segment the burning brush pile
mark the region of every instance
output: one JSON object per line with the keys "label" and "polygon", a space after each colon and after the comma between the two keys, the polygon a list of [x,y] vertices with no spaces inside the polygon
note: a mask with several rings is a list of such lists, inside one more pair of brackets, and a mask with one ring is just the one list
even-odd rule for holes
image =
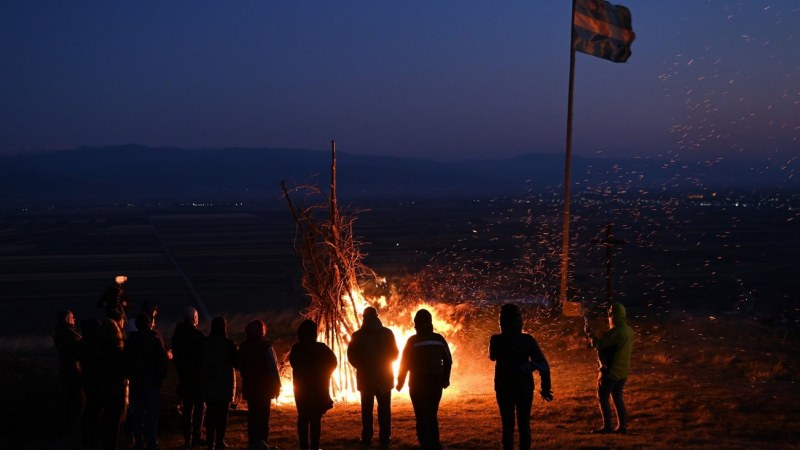
{"label": "burning brush pile", "polygon": [[[343,214],[337,205],[335,144],[332,144],[332,157],[330,195],[326,198],[319,188],[312,186],[301,186],[290,189],[282,182],[283,192],[296,225],[294,248],[302,267],[302,285],[310,299],[310,304],[304,315],[318,324],[319,330],[318,340],[329,346],[337,356],[339,364],[332,378],[332,396],[338,401],[355,401],[359,399],[354,371],[347,361],[346,353],[350,337],[361,325],[361,314],[366,307],[371,306],[377,309],[384,325],[393,331],[399,348],[403,348],[408,338],[415,333],[412,319],[415,312],[421,308],[429,310],[433,317],[434,329],[448,339],[454,359],[454,369],[458,366],[457,349],[450,338],[461,329],[469,307],[429,302],[410,293],[398,294],[387,283],[364,264],[360,243],[353,234],[353,226],[357,213]],[[291,383],[285,380],[281,400],[291,397]],[[292,199],[292,194],[310,202],[302,206]],[[395,364],[395,374],[398,369],[399,359]]]}

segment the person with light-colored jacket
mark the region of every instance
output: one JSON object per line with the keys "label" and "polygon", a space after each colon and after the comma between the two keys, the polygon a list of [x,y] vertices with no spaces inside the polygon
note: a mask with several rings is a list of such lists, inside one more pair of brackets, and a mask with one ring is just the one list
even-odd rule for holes
{"label": "person with light-colored jacket", "polygon": [[[613,303],[608,309],[609,330],[600,337],[596,336],[587,324],[584,329],[592,347],[597,350],[599,365],[599,370],[597,388],[597,396],[603,421],[603,427],[592,431],[595,434],[619,433],[624,435],[627,431],[627,412],[623,396],[623,390],[630,372],[630,362],[635,336],[631,327],[627,324],[625,307],[620,303]],[[613,399],[618,423],[617,428],[612,428],[611,407],[609,401],[609,395]]]}

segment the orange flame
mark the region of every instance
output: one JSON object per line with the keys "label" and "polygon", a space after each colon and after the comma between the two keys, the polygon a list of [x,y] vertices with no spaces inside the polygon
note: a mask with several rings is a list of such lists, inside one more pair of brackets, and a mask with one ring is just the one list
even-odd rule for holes
{"label": "orange flame", "polygon": [[[391,302],[400,306],[389,308],[386,296],[366,298],[360,289],[353,289],[354,297],[351,301],[348,297],[344,303],[349,306],[345,312],[346,316],[356,325],[360,323],[361,314],[365,308],[371,306],[377,309],[384,326],[393,332],[401,353],[408,339],[416,333],[413,323],[413,316],[420,309],[426,309],[431,313],[435,332],[443,335],[448,342],[453,359],[453,371],[458,365],[457,348],[450,338],[462,329],[462,323],[453,317],[456,307],[447,304],[429,303],[423,300],[405,300]],[[347,373],[352,373],[352,368],[346,359],[346,348],[341,351],[334,350],[339,358],[338,365],[332,377],[332,384],[337,387],[331,391],[335,402],[342,403],[360,403],[360,395],[353,384],[347,382],[348,377]],[[282,388],[276,404],[290,404],[294,402],[293,390],[290,370],[286,369],[282,375]],[[405,387],[402,392],[394,392],[393,397],[398,398],[409,399],[408,391]],[[339,332],[344,344],[349,344],[350,336],[342,328]],[[400,357],[393,364],[393,371],[396,377],[399,369]],[[321,332],[317,339],[324,342],[325,335]]]}

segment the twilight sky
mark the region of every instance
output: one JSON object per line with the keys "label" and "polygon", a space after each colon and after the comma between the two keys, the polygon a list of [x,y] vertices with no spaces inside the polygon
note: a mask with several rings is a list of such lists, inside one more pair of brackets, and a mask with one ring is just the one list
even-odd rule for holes
{"label": "twilight sky", "polygon": [[[560,152],[564,149],[570,28],[570,0],[365,2],[347,1],[5,1],[0,2],[0,154],[127,143],[198,148],[237,146],[327,149],[330,138],[336,138],[340,151],[364,154],[393,154],[443,160],[508,157],[529,152]],[[796,0],[627,0],[619,2],[630,8],[637,37],[629,63],[619,64],[577,54],[574,153],[579,155],[640,156],[668,155],[678,159],[745,157],[786,161],[800,154],[800,3]]]}

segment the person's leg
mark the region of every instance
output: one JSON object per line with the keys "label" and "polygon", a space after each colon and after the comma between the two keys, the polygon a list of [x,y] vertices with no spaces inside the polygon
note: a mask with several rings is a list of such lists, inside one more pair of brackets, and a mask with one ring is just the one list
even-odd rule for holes
{"label": "person's leg", "polygon": [[199,393],[192,398],[193,405],[191,408],[191,423],[190,427],[193,445],[201,445],[201,435],[205,413],[205,402],[201,399]]}
{"label": "person's leg", "polygon": [[391,441],[391,391],[386,392],[376,392],[378,410],[379,438],[381,445],[388,446]]}
{"label": "person's leg", "polygon": [[498,391],[496,395],[497,402],[501,418],[502,430],[502,446],[503,450],[513,450],[514,436],[514,406],[513,395],[506,392]]}
{"label": "person's leg", "polygon": [[181,427],[185,441],[187,447],[191,445],[192,429],[192,418],[194,414],[194,402],[187,396],[181,398]]}
{"label": "person's leg", "polygon": [[611,409],[609,399],[611,392],[611,383],[607,376],[601,373],[598,378],[597,391],[597,397],[603,422],[603,427],[593,431],[599,433],[609,432],[612,430],[611,423]]}
{"label": "person's leg", "polygon": [[148,449],[156,449],[158,446],[157,442],[160,401],[160,388],[154,388],[145,390],[145,407],[143,420],[145,441]]}
{"label": "person's leg", "polygon": [[300,450],[309,450],[309,430],[310,420],[308,416],[299,410],[298,411],[297,428],[299,447]]}
{"label": "person's leg", "polygon": [[374,434],[373,416],[374,400],[375,400],[374,391],[360,391],[361,403],[361,415],[362,421],[361,444],[369,446]]}
{"label": "person's leg", "polygon": [[266,443],[269,444],[270,426],[271,403],[271,399],[267,399],[265,404],[263,428],[262,427],[263,433],[263,438]]}
{"label": "person's leg", "polygon": [[219,411],[219,402],[209,401],[207,403],[205,424],[206,426],[206,436],[208,447],[209,449],[213,449],[216,442],[217,428],[219,420],[218,421]]}
{"label": "person's leg", "polygon": [[409,392],[415,416],[415,429],[419,444],[422,448],[426,448],[427,444],[427,439],[425,425],[425,393],[416,388],[409,387]]}
{"label": "person's leg", "polygon": [[106,450],[113,450],[117,449],[117,445],[122,418],[125,408],[125,397],[124,390],[117,392],[108,392],[104,402],[101,423],[101,430],[102,448]]}
{"label": "person's leg", "polygon": [[94,449],[96,445],[99,422],[101,407],[100,400],[96,388],[90,388],[86,390],[86,404],[81,423],[81,440],[84,448],[90,449]]}
{"label": "person's leg", "polygon": [[82,389],[79,382],[71,380],[60,380],[60,421],[59,425],[63,436],[67,445],[71,448],[77,448],[80,442],[81,430],[81,417],[83,413],[85,401]]}
{"label": "person's leg", "polygon": [[258,436],[259,434],[256,429],[258,426],[257,420],[259,415],[257,402],[248,400],[247,403],[248,410],[246,415],[248,444],[248,449],[254,449],[255,445],[258,441]]}
{"label": "person's leg", "polygon": [[129,391],[129,405],[126,418],[126,422],[133,436],[134,442],[134,450],[140,450],[144,448],[144,429],[143,425],[145,406],[145,396],[144,389],[136,387],[131,387]]}
{"label": "person's leg", "polygon": [[250,448],[257,448],[260,442],[267,440],[268,414],[269,403],[260,399],[255,401],[248,401],[247,424],[247,428],[248,440]]}
{"label": "person's leg", "polygon": [[70,435],[71,443],[73,448],[78,448],[81,441],[81,423],[86,403],[84,392],[80,385],[76,383],[73,387],[71,395],[71,406],[70,427],[71,431]]}
{"label": "person's leg", "polygon": [[531,428],[530,421],[533,396],[533,390],[529,391],[525,391],[517,394],[514,399],[517,418],[517,422],[519,433],[519,450],[530,450],[531,446]]}
{"label": "person's leg", "polygon": [[432,392],[430,394],[431,401],[430,408],[430,436],[431,448],[435,450],[441,450],[442,446],[440,442],[440,435],[438,419],[438,411],[443,392],[442,388],[437,386],[432,388]]}
{"label": "person's leg", "polygon": [[321,422],[322,414],[315,414],[310,417],[309,431],[310,441],[309,450],[319,450],[320,439],[321,435]]}
{"label": "person's leg", "polygon": [[416,386],[415,389],[410,391],[412,402],[417,420],[417,433],[420,444],[423,449],[437,450],[442,447],[439,440],[438,417],[437,418],[439,404],[442,396],[442,388],[437,386],[424,386]]}
{"label": "person's leg", "polygon": [[215,444],[217,449],[222,450],[225,448],[224,441],[227,425],[230,403],[228,402],[221,402],[220,407],[219,415],[218,419],[216,440]]}
{"label": "person's leg", "polygon": [[623,396],[623,392],[626,379],[616,380],[611,390],[611,394],[617,414],[618,423],[617,432],[624,433],[627,431],[627,414],[626,407]]}

